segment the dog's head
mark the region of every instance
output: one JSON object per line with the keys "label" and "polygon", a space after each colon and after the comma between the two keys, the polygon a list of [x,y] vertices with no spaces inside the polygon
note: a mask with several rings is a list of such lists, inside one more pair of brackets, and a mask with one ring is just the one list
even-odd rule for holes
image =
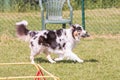
{"label": "dog's head", "polygon": [[81,37],[86,38],[84,37],[89,37],[90,36],[87,31],[84,30],[83,27],[78,24],[74,24],[76,25],[71,25],[73,38],[76,40],[79,40]]}

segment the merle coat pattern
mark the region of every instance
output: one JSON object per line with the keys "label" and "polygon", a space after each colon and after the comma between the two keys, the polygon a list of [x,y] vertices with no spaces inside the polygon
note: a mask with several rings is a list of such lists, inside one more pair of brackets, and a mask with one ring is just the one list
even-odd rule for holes
{"label": "merle coat pattern", "polygon": [[[22,39],[26,41],[29,41],[30,45],[31,52],[30,57],[31,63],[34,63],[34,58],[37,54],[44,53],[46,54],[46,57],[50,63],[55,63],[57,61],[63,60],[65,58],[75,61],[79,62],[79,63],[83,62],[83,60],[79,58],[76,54],[72,52],[72,50],[75,46],[78,41],[79,41],[81,37],[84,37],[89,36],[85,30],[83,30],[83,28],[78,24],[73,25],[68,29],[51,30],[47,30],[35,31],[31,31],[26,28],[26,27],[28,24],[28,22],[24,20],[25,21],[18,22],[16,23],[17,29],[16,28],[17,36],[21,39]],[[59,57],[54,59],[54,60],[52,59],[50,55],[52,53],[58,54]]]}

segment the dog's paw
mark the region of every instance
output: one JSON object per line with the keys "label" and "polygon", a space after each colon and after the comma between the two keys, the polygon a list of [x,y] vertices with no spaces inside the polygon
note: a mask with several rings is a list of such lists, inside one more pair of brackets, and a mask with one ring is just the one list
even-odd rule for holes
{"label": "dog's paw", "polygon": [[53,63],[51,64],[56,63],[56,61],[52,61],[49,63]]}
{"label": "dog's paw", "polygon": [[76,60],[80,63],[83,63],[85,61],[83,60]]}

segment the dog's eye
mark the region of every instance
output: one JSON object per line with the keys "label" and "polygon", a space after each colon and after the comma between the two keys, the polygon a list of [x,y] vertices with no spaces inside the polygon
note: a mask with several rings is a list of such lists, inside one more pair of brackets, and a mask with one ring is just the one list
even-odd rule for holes
{"label": "dog's eye", "polygon": [[82,28],[80,27],[75,28],[78,30],[82,30]]}

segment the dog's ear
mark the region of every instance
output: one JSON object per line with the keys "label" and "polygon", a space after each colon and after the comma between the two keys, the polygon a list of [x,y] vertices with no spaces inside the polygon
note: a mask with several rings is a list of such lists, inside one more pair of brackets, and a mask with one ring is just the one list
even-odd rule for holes
{"label": "dog's ear", "polygon": [[71,27],[73,29],[77,28],[76,27],[76,26],[72,24]]}

